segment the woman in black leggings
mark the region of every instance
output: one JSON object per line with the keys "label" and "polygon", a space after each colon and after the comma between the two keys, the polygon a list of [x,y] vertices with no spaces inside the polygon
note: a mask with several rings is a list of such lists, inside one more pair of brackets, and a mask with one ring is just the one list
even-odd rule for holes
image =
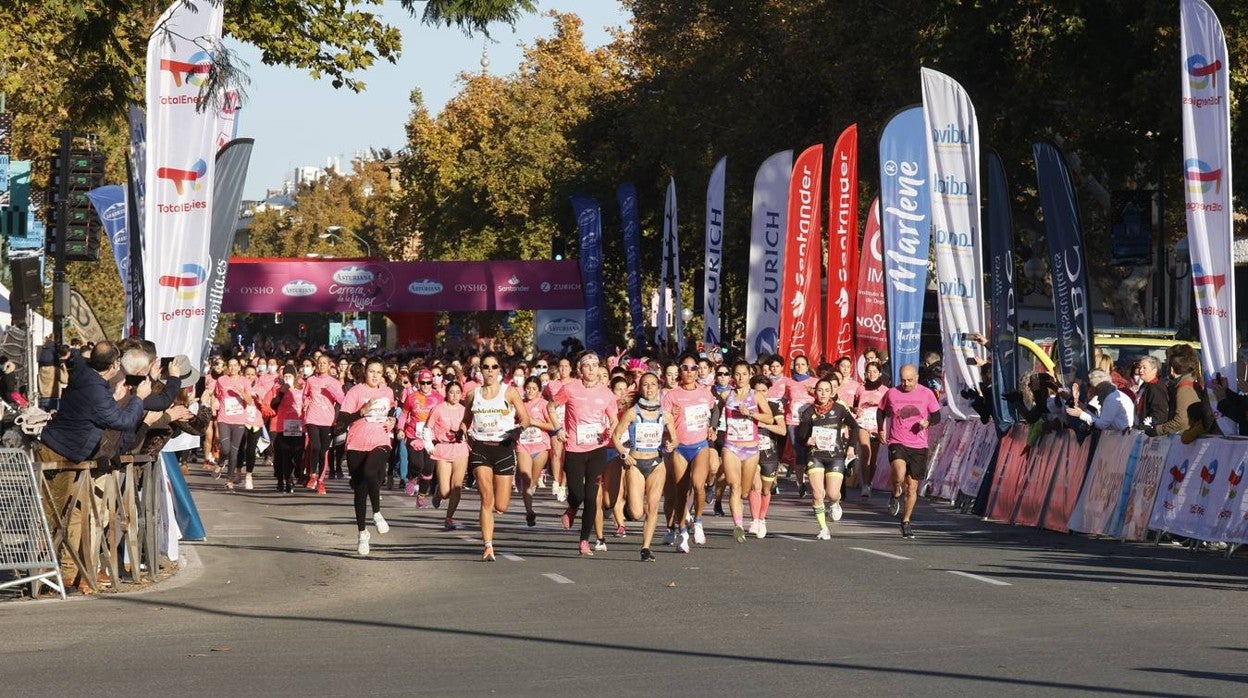
{"label": "woman in black leggings", "polygon": [[384,382],[384,367],[380,360],[370,360],[366,367],[366,380],[350,389],[344,398],[338,420],[340,425],[348,426],[346,441],[346,458],[350,475],[350,484],[354,494],[354,509],[358,533],[358,551],[360,555],[368,555],[370,551],[370,536],[366,526],[367,505],[371,502],[375,528],[380,535],[388,532],[389,526],[382,515],[380,504],[380,491],[392,450],[392,436],[396,422],[394,414],[395,402],[393,392]]}

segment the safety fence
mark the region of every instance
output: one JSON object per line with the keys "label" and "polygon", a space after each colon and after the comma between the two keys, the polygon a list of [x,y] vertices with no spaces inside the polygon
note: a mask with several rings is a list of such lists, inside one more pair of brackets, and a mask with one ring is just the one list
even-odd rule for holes
{"label": "safety fence", "polygon": [[0,448],[0,589],[30,584],[36,596],[44,584],[65,597],[64,581],[61,576],[51,537],[44,514],[39,485],[31,458],[26,450],[14,448]]}

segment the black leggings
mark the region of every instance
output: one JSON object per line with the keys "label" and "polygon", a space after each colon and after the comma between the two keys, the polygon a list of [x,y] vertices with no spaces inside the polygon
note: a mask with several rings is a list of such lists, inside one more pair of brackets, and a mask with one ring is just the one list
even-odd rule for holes
{"label": "black leggings", "polygon": [[571,510],[575,511],[583,506],[581,522],[580,541],[588,541],[592,532],[598,507],[598,494],[606,464],[606,447],[584,452],[565,452],[564,469],[568,491],[568,502]]}
{"label": "black leggings", "polygon": [[321,472],[327,463],[326,457],[332,445],[333,437],[333,426],[326,426],[307,424],[306,429],[310,454],[309,475],[320,477]]}
{"label": "black leggings", "polygon": [[288,436],[276,434],[274,444],[274,465],[276,477],[279,483],[293,482],[294,475],[302,460],[304,443],[303,435],[295,436]]}
{"label": "black leggings", "polygon": [[351,450],[346,450],[346,457],[350,478],[349,482],[354,494],[354,506],[358,531],[364,531],[366,527],[366,505],[371,501],[373,513],[380,512],[380,493],[381,483],[385,476],[391,450],[390,446],[381,446],[366,452]]}
{"label": "black leggings", "polygon": [[433,489],[433,477],[435,469],[435,463],[426,448],[418,450],[411,447],[410,442],[405,440],[403,447],[407,449],[408,461],[408,480],[419,478],[419,493],[427,494]]}
{"label": "black leggings", "polygon": [[257,429],[246,428],[243,434],[240,457],[240,467],[246,470],[249,474],[254,472],[255,464],[257,453],[257,447],[261,431]]}

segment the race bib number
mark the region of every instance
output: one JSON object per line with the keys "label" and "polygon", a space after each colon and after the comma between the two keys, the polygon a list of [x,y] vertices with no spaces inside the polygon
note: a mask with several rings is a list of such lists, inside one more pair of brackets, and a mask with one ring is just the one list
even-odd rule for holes
{"label": "race bib number", "polygon": [[828,451],[836,447],[839,428],[824,426],[815,426],[812,431],[812,435],[814,439],[816,448],[819,450]]}
{"label": "race bib number", "polygon": [[492,433],[498,431],[501,419],[501,415],[494,413],[473,413],[475,431],[479,433]]}
{"label": "race bib number", "polygon": [[876,429],[878,424],[878,408],[871,407],[863,409],[858,421],[860,427],[866,430],[872,431]]}
{"label": "race bib number", "polygon": [[760,452],[765,451],[772,451],[772,439],[768,436],[764,436],[758,440],[758,447]]}
{"label": "race bib number", "polygon": [[732,418],[727,420],[727,439],[732,442],[748,442],[756,439],[755,424],[752,419],[740,418]]}
{"label": "race bib number", "polygon": [[664,425],[661,423],[645,423],[637,422],[634,430],[635,440],[633,448],[642,451],[655,451],[659,450],[662,439]]}
{"label": "race bib number", "polygon": [[699,404],[686,407],[684,411],[684,418],[687,429],[695,432],[704,431],[709,427],[710,407],[704,404]]}
{"label": "race bib number", "polygon": [[366,421],[373,423],[384,423],[387,419],[390,408],[390,400],[385,398],[373,399],[373,405],[365,416]]}
{"label": "race bib number", "polygon": [[223,411],[226,416],[236,416],[244,413],[243,403],[237,397],[231,396],[227,396],[223,402]]}
{"label": "race bib number", "polygon": [[541,429],[534,427],[529,427],[524,429],[521,433],[519,441],[522,445],[535,445],[543,443],[543,435]]}
{"label": "race bib number", "polygon": [[601,437],[603,430],[602,424],[586,424],[582,423],[577,425],[576,430],[576,436],[578,444],[583,445],[597,444],[601,442]]}
{"label": "race bib number", "polygon": [[303,435],[303,422],[299,419],[285,419],[283,422],[283,436],[296,437]]}

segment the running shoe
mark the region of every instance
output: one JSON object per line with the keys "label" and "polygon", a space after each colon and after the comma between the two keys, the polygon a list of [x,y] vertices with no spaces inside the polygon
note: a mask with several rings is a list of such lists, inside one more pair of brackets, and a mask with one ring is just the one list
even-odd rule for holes
{"label": "running shoe", "polygon": [[254,488],[253,476],[252,473],[246,473],[244,481],[244,490],[252,491]]}
{"label": "running shoe", "polygon": [[820,530],[816,537],[817,540],[831,540],[830,532],[828,528],[825,527],[820,529]]}
{"label": "running shoe", "polygon": [[678,538],[679,538],[678,549],[683,553],[690,553],[690,538],[688,532],[685,530],[680,530]]}
{"label": "running shoe", "polygon": [[766,537],[767,533],[767,528],[765,520],[760,520],[756,536],[758,539],[762,539]]}
{"label": "running shoe", "polygon": [[861,498],[864,502],[870,500],[871,496],[871,490],[869,485],[864,485],[861,489]]}
{"label": "running shoe", "polygon": [[624,524],[618,524],[615,533],[615,537],[621,538],[627,537],[627,530]]}
{"label": "running shoe", "polygon": [[316,490],[319,483],[319,479],[317,475],[313,475],[308,478],[306,486],[308,490]]}
{"label": "running shoe", "polygon": [[575,519],[576,512],[569,507],[564,512],[561,516],[560,520],[562,528],[569,531]]}
{"label": "running shoe", "polygon": [[902,521],[900,525],[902,537],[908,539],[913,539],[916,537],[913,531],[910,521]]}
{"label": "running shoe", "polygon": [[744,543],[746,539],[745,530],[740,526],[734,526],[733,532],[734,538],[737,543]]}
{"label": "running shoe", "polygon": [[667,533],[662,543],[666,546],[674,545],[677,539],[677,533],[676,529],[669,528]]}
{"label": "running shoe", "polygon": [[703,526],[701,520],[695,520],[693,523],[693,542],[698,545],[706,545],[706,538]]}
{"label": "running shoe", "polygon": [[418,509],[422,509],[427,506],[427,502],[423,494],[416,494],[416,505]]}
{"label": "running shoe", "polygon": [[834,521],[840,521],[843,515],[843,510],[839,502],[839,501],[832,504],[830,509],[831,519]]}
{"label": "running shoe", "polygon": [[714,503],[713,509],[714,515],[721,517],[725,515],[724,509],[721,501],[717,499]]}
{"label": "running shoe", "polygon": [[416,495],[419,487],[419,481],[415,479],[411,479],[405,484],[404,489],[405,495],[409,497]]}
{"label": "running shoe", "polygon": [[324,482],[320,482],[315,490],[318,495],[326,495],[326,490]]}
{"label": "running shoe", "polygon": [[444,522],[444,531],[454,531],[459,527],[455,524],[451,518],[447,518]]}
{"label": "running shoe", "polygon": [[644,562],[652,562],[656,560],[656,558],[649,548],[642,548],[640,554],[641,560]]}
{"label": "running shoe", "polygon": [[748,533],[752,535],[757,535],[759,529],[760,519],[752,519],[748,529]]}
{"label": "running shoe", "polygon": [[579,554],[582,556],[593,556],[593,551],[588,540],[581,540],[579,543]]}
{"label": "running shoe", "polygon": [[285,492],[289,494],[293,494],[294,490],[294,484],[289,482],[285,486]]}
{"label": "running shoe", "polygon": [[370,534],[366,531],[360,531],[358,537],[358,545],[357,549],[360,556],[365,556],[369,555],[370,549]]}
{"label": "running shoe", "polygon": [[901,507],[899,498],[896,495],[890,496],[887,510],[890,516],[895,516],[900,515]]}
{"label": "running shoe", "polygon": [[227,491],[234,491],[234,484],[232,480],[227,480],[224,486]]}
{"label": "running shoe", "polygon": [[554,485],[552,487],[557,501],[562,503],[567,501],[568,494],[566,485]]}
{"label": "running shoe", "polygon": [[435,490],[432,496],[432,505],[434,509],[439,509],[442,502],[442,498],[440,495],[440,491]]}
{"label": "running shoe", "polygon": [[595,551],[606,551],[607,547],[604,539],[597,539],[594,548]]}
{"label": "running shoe", "polygon": [[384,518],[381,512],[376,512],[373,516],[373,521],[379,534],[385,534],[389,532],[390,527]]}
{"label": "running shoe", "polygon": [[285,486],[284,482],[278,481],[275,486],[275,491],[280,493],[285,491]]}
{"label": "running shoe", "polygon": [[807,495],[807,483],[803,482],[799,484],[798,491],[798,495],[799,499],[805,498]]}
{"label": "running shoe", "polygon": [[486,542],[485,545],[482,557],[482,561],[495,562],[495,555],[493,549],[492,542]]}
{"label": "running shoe", "polygon": [[526,525],[529,527],[534,527],[536,524],[536,513],[527,513],[525,518],[526,520]]}
{"label": "running shoe", "polygon": [[223,470],[222,466],[218,465],[213,468],[213,475],[214,479],[219,479],[221,476]]}

